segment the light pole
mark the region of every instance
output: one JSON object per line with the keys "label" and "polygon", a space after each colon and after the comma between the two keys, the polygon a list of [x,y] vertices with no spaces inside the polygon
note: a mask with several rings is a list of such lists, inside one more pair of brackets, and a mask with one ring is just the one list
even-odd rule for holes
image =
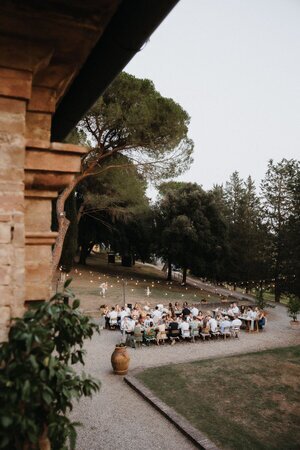
{"label": "light pole", "polygon": [[125,282],[123,279],[123,303],[125,308],[126,302],[126,295],[125,286]]}

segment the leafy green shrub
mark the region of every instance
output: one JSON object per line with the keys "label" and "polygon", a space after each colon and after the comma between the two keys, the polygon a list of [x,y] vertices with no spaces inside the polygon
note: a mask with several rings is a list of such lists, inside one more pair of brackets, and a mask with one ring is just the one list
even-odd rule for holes
{"label": "leafy green shrub", "polygon": [[300,298],[293,294],[290,294],[287,306],[289,318],[290,316],[294,322],[295,321],[297,320],[297,315],[299,314],[300,310]]}
{"label": "leafy green shrub", "polygon": [[77,424],[72,422],[66,415],[72,408],[72,402],[83,396],[90,396],[99,389],[99,382],[83,374],[79,375],[69,366],[78,362],[84,364],[84,339],[91,338],[97,326],[89,322],[88,318],[79,311],[79,299],[74,299],[69,307],[65,298],[75,298],[68,286],[72,280],[68,280],[65,284],[63,292],[55,295],[50,301],[38,305],[27,311],[22,318],[15,319],[9,333],[8,342],[0,344],[0,448],[5,450],[20,449],[25,450],[48,448],[55,450],[68,449],[67,440],[71,449],[75,449],[76,432],[75,428]]}

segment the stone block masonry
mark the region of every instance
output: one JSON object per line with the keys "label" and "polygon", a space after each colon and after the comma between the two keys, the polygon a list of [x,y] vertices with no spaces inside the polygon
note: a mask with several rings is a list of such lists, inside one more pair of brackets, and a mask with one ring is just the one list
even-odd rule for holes
{"label": "stone block masonry", "polygon": [[72,83],[118,7],[119,0],[97,0],[79,5],[73,0],[63,7],[57,2],[45,0],[45,8],[37,8],[34,1],[24,2],[21,9],[15,1],[0,2],[0,342],[6,339],[12,317],[22,316],[26,302],[49,299],[51,291],[52,247],[58,234],[51,230],[51,207],[53,199],[72,181],[81,168],[81,158],[86,149],[76,146],[51,142],[51,123],[58,104]]}

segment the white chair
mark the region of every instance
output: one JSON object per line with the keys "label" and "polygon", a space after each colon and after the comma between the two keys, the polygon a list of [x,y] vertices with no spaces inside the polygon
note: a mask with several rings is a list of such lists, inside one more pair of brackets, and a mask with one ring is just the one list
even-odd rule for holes
{"label": "white chair", "polygon": [[116,328],[117,326],[117,318],[112,318],[109,320],[109,324],[110,328]]}
{"label": "white chair", "polygon": [[233,327],[231,331],[232,337],[239,338],[240,328],[241,327]]}
{"label": "white chair", "polygon": [[220,333],[222,333],[220,334],[224,337],[225,341],[228,336],[230,339],[231,335],[231,331],[230,327],[225,327],[222,332],[222,329]]}
{"label": "white chair", "polygon": [[181,335],[182,339],[191,339],[192,337],[191,338],[191,334],[190,330],[181,330]]}

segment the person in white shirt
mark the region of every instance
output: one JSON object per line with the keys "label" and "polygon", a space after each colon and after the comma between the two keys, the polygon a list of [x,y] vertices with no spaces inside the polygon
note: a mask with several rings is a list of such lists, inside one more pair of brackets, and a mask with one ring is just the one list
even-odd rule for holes
{"label": "person in white shirt", "polygon": [[252,319],[256,319],[257,317],[257,312],[251,309],[249,313],[249,318]]}
{"label": "person in white shirt", "polygon": [[242,321],[237,317],[239,316],[235,316],[234,320],[231,322],[232,328],[232,334],[235,338],[239,338],[239,334],[240,328],[242,324]]}
{"label": "person in white shirt", "polygon": [[123,337],[126,333],[130,333],[134,331],[135,323],[135,321],[130,318],[127,316],[126,316],[121,323],[120,327],[121,333],[122,331]]}
{"label": "person in white shirt", "polygon": [[122,307],[120,314],[120,322],[122,322],[125,316],[126,317],[129,315],[127,311],[126,312],[125,307]]}
{"label": "person in white shirt", "polygon": [[187,337],[190,336],[189,325],[189,324],[185,318],[180,324],[179,327],[180,331],[181,329],[181,334],[183,337]]}
{"label": "person in white shirt", "polygon": [[156,318],[160,319],[162,316],[162,311],[160,311],[158,306],[156,306],[154,312],[153,310],[152,317],[153,319]]}
{"label": "person in white shirt", "polygon": [[100,284],[100,295],[104,298],[105,298],[106,292],[108,288],[108,283],[106,282],[104,282]]}
{"label": "person in white shirt", "polygon": [[222,333],[224,332],[225,328],[230,328],[231,326],[231,322],[229,320],[228,316],[225,316],[224,320],[222,321],[221,326],[220,328]]}
{"label": "person in white shirt", "polygon": [[115,320],[117,320],[118,314],[116,310],[115,311],[115,307],[112,307],[112,310],[107,314],[110,320],[110,321]]}
{"label": "person in white shirt", "polygon": [[130,316],[131,311],[127,304],[125,304],[125,308],[124,306],[126,313],[127,311],[128,316]]}
{"label": "person in white shirt", "polygon": [[236,303],[233,303],[232,311],[234,315],[239,315],[240,313],[240,311]]}
{"label": "person in white shirt", "polygon": [[208,323],[210,327],[210,331],[214,333],[217,331],[218,323],[216,319],[209,316],[209,318]]}
{"label": "person in white shirt", "polygon": [[234,319],[231,323],[232,328],[240,328],[242,324],[242,322],[236,315]]}
{"label": "person in white shirt", "polygon": [[191,310],[191,313],[193,317],[197,317],[199,313],[199,309],[197,307],[193,306]]}
{"label": "person in white shirt", "polygon": [[147,313],[146,318],[144,321],[144,325],[146,329],[147,328],[151,326],[149,325],[154,322],[152,320],[149,313],[148,315]]}
{"label": "person in white shirt", "polygon": [[118,314],[114,307],[113,306],[111,311],[107,313],[108,320],[109,322],[109,326],[116,326],[117,324]]}

